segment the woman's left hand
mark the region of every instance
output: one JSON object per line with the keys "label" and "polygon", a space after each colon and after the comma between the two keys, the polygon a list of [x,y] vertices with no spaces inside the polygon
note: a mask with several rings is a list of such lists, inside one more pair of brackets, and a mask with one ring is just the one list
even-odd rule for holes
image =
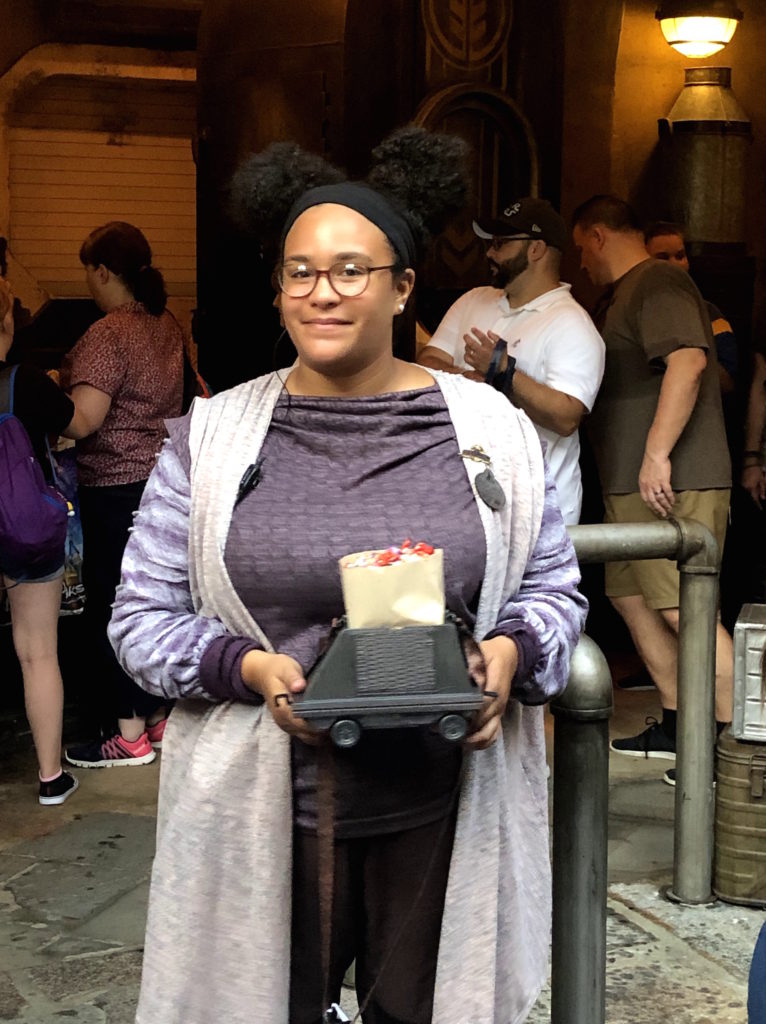
{"label": "woman's left hand", "polygon": [[473,674],[484,690],[493,692],[497,696],[487,696],[484,704],[473,720],[466,745],[474,749],[484,749],[492,745],[496,740],[501,728],[501,717],[505,710],[510,694],[511,684],[518,662],[518,649],[515,642],[509,638],[502,636],[479,642],[479,647],[484,659],[483,679],[474,669]]}

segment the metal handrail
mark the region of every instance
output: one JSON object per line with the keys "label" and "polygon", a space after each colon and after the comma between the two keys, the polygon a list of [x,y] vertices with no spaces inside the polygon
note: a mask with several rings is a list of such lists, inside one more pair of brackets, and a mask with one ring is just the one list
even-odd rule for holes
{"label": "metal handrail", "polygon": [[677,902],[694,905],[712,902],[712,867],[714,836],[715,653],[720,553],[714,537],[707,527],[693,519],[672,519],[651,524],[611,524],[575,526],[568,528],[580,563],[662,558],[677,559],[680,578],[678,657],[677,770],[675,800],[674,853],[673,883],[666,895]]}

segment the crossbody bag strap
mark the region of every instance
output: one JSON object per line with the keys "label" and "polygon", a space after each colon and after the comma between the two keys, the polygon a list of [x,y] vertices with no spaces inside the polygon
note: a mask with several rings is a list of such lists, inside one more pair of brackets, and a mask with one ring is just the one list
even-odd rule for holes
{"label": "crossbody bag strap", "polygon": [[15,379],[17,367],[5,367],[0,373],[0,413],[8,413],[13,414],[14,398],[14,391]]}
{"label": "crossbody bag strap", "polygon": [[329,736],[318,747],[318,788],[317,797],[318,807],[317,838],[321,949],[321,960],[324,983],[323,990],[323,1020],[332,1020],[329,997],[332,939],[332,914],[334,894],[335,850],[335,815],[334,762]]}
{"label": "crossbody bag strap", "polygon": [[[59,491],[62,489],[57,471],[57,466],[51,450],[47,433],[45,439],[45,443],[48,460],[51,470],[53,484]],[[69,515],[73,515],[72,507],[70,502],[67,502],[70,508]]]}

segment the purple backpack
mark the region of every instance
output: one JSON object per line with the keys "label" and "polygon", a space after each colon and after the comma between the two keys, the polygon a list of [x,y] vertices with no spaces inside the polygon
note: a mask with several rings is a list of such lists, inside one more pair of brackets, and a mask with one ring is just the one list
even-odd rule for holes
{"label": "purple backpack", "polygon": [[[16,366],[0,371],[0,568],[21,581],[37,569],[50,565],[60,556],[62,563],[68,520],[72,507],[55,486],[48,485],[33,450],[28,433],[19,419],[13,413]],[[56,477],[55,468],[48,449],[54,481]]]}

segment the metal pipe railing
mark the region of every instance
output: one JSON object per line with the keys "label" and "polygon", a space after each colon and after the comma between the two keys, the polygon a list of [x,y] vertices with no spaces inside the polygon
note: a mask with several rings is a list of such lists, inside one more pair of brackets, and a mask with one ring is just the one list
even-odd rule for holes
{"label": "metal pipe railing", "polygon": [[565,692],[550,705],[555,719],[554,738],[553,861],[553,908],[551,1006],[551,1024],[603,1024],[605,1017],[606,922],[607,879],[609,720],[613,708],[611,674],[602,652],[590,638],[583,634],[572,657],[569,681]]}
{"label": "metal pipe railing", "polygon": [[715,651],[719,554],[715,539],[707,528],[694,520],[670,519],[665,522],[642,524],[611,524],[574,526],[569,529],[579,561],[585,563],[670,557],[677,560],[680,573],[678,660],[677,774],[675,799],[674,862],[673,884],[667,896],[684,904],[702,904],[712,901],[712,865],[714,836],[713,769],[715,726]]}

